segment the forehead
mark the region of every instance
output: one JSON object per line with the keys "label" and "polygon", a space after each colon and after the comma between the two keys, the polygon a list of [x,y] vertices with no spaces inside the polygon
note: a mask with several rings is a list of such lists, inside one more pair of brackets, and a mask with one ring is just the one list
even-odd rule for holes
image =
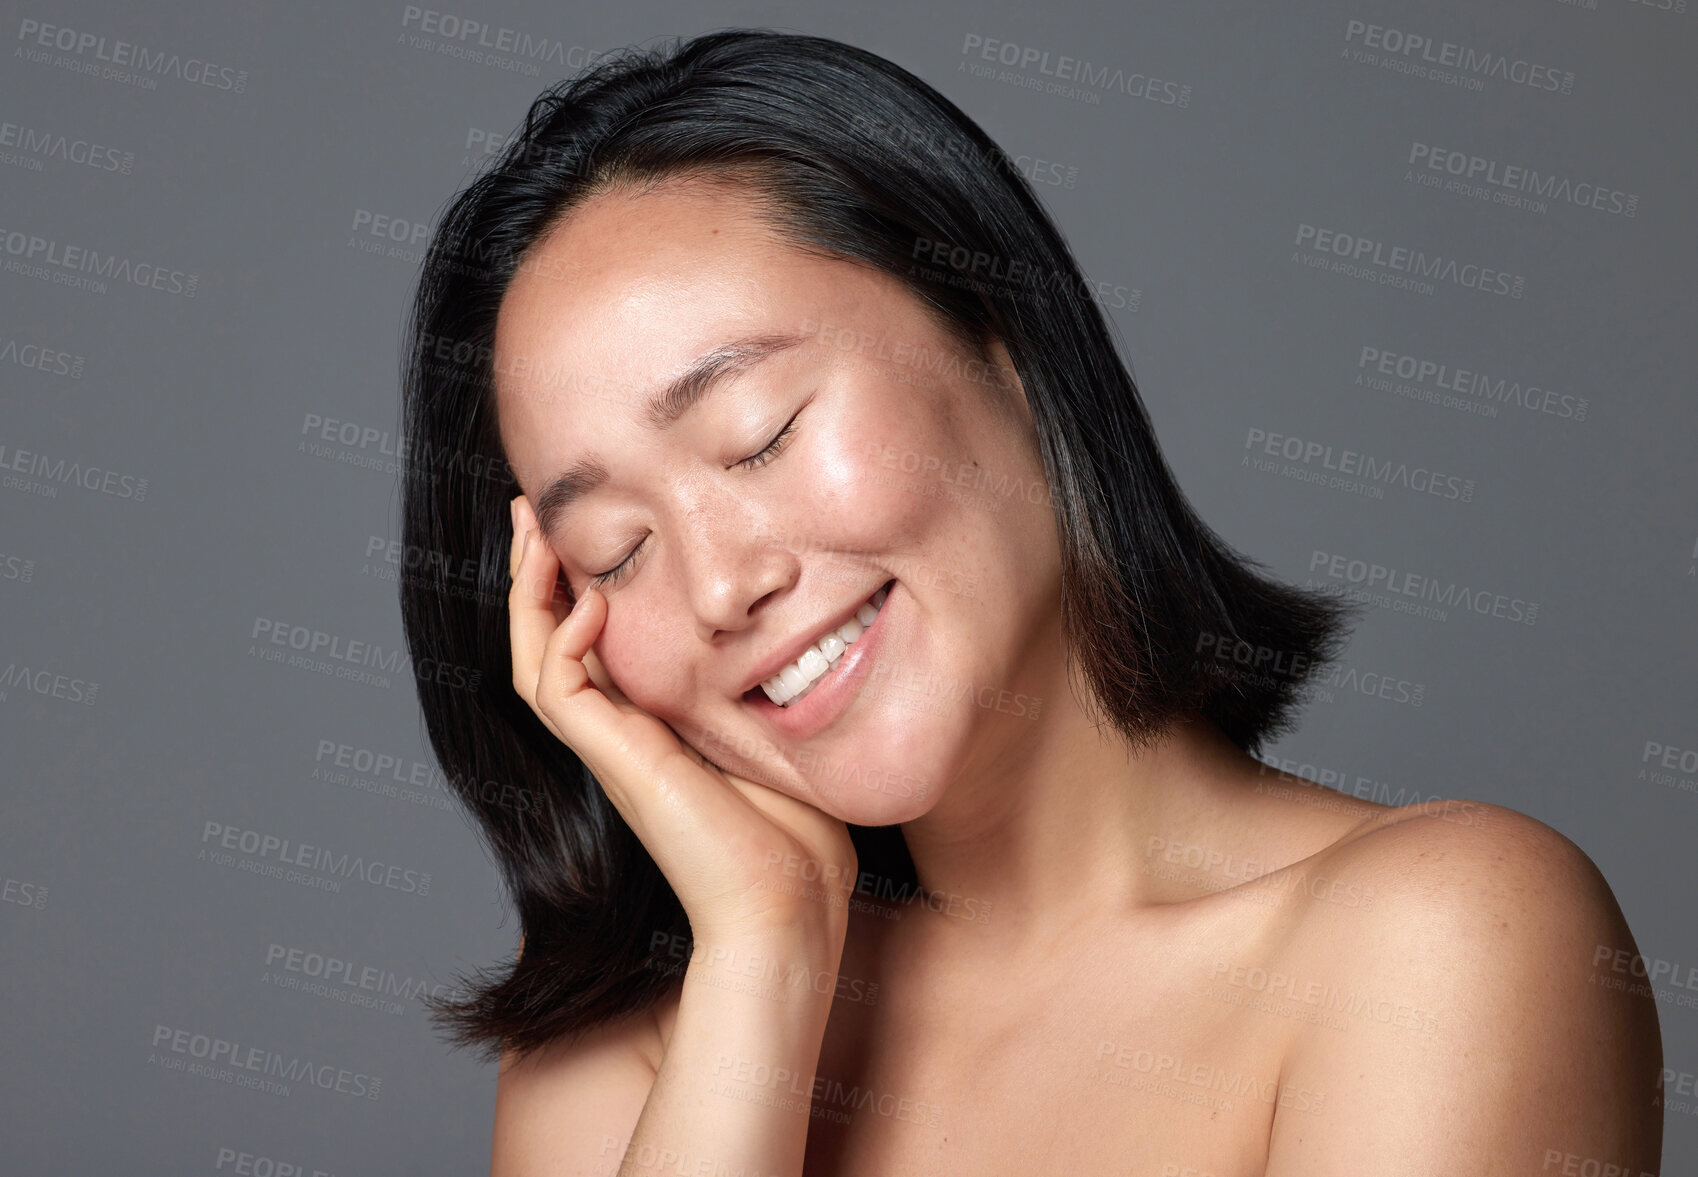
{"label": "forehead", "polygon": [[615,189],[590,199],[532,248],[505,293],[497,316],[494,347],[494,380],[503,415],[523,415],[532,406],[590,407],[581,401],[620,405],[629,411],[658,384],[704,352],[756,327],[795,330],[823,290],[831,262],[799,251],[758,218],[748,201],[725,187],[696,182],[671,182],[649,192]]}

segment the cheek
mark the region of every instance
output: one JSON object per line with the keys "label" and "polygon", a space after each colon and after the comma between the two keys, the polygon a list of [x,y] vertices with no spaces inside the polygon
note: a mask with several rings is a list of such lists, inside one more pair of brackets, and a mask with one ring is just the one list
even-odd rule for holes
{"label": "cheek", "polygon": [[940,448],[922,419],[889,401],[868,395],[865,402],[872,411],[845,414],[825,432],[811,457],[807,476],[810,493],[793,500],[799,521],[811,532],[828,536],[845,548],[875,551],[894,546],[910,534],[914,521],[923,516],[927,501],[924,495],[913,493],[921,478],[916,472]]}
{"label": "cheek", "polygon": [[685,661],[650,619],[653,613],[624,602],[610,603],[609,617],[594,645],[594,650],[614,683],[632,702],[660,718],[669,720],[680,714],[691,689]]}

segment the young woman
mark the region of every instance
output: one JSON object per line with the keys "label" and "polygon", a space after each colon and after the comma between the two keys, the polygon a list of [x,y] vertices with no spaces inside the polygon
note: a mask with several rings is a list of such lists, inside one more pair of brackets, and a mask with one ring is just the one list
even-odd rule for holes
{"label": "young woman", "polygon": [[[480,691],[449,674],[420,678],[431,741],[497,856],[523,924],[521,957],[438,1008],[459,1041],[500,1053],[493,1172],[515,1174],[1118,1173],[1199,1177],[1543,1173],[1658,1168],[1660,1042],[1653,1003],[1590,982],[1597,954],[1636,951],[1609,886],[1572,842],[1517,812],[1467,801],[1389,809],[1273,772],[1252,754],[1293,720],[1307,681],[1346,641],[1343,606],[1267,578],[1196,518],[1169,471],[1091,288],[1029,186],[979,128],[931,87],[880,57],[826,39],[734,30],[611,59],[538,100],[509,148],[448,210],[432,244],[413,314],[405,541],[441,557],[402,590],[409,642],[420,664],[485,668]],[[487,592],[459,593],[451,570],[470,566]]]}

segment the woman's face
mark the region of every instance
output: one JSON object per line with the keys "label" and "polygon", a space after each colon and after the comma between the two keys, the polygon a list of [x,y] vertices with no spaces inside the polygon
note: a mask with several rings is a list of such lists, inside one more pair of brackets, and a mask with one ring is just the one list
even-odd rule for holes
{"label": "woman's face", "polygon": [[[594,649],[616,686],[715,763],[859,825],[892,825],[931,810],[958,774],[985,772],[1035,724],[1035,700],[1058,682],[1060,572],[1057,534],[1025,396],[1000,344],[989,367],[945,332],[898,281],[868,266],[807,254],[776,235],[732,188],[675,181],[643,194],[612,190],[584,204],[530,253],[499,308],[494,361],[500,431],[507,455],[575,594],[594,584],[607,596],[608,618]],[[889,585],[873,627],[840,654],[812,692],[781,709],[759,687]],[[670,414],[651,415],[649,401],[711,352],[741,346],[712,378],[673,398]],[[547,512],[549,485],[576,468],[602,473],[559,509]]]}

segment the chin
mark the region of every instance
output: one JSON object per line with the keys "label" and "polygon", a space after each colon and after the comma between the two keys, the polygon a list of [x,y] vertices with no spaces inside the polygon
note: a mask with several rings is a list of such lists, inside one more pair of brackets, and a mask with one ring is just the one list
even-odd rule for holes
{"label": "chin", "polygon": [[856,740],[854,747],[877,749],[873,754],[841,754],[828,745],[795,747],[788,777],[798,780],[803,800],[848,823],[865,826],[888,826],[912,820],[934,809],[952,776],[957,758],[948,752],[962,732],[940,729],[935,722],[913,725],[911,717],[872,706],[867,717],[879,734]]}
{"label": "chin", "polygon": [[875,705],[867,708],[866,718],[875,724],[888,723],[876,738],[857,737],[854,745],[879,749],[876,758],[840,751],[830,739],[785,744],[783,750],[762,733],[740,729],[735,736],[699,721],[687,725],[694,749],[726,772],[762,784],[852,825],[885,826],[910,821],[930,811],[937,803],[952,772],[953,757],[941,753],[962,733],[941,731],[931,724],[913,725],[911,716],[894,714]]}
{"label": "chin", "polygon": [[941,797],[941,785],[928,781],[901,782],[898,778],[889,785],[894,789],[913,787],[906,793],[876,791],[870,787],[851,792],[840,785],[834,786],[834,792],[826,796],[816,794],[802,798],[830,815],[849,824],[872,827],[896,825],[918,818],[931,810]]}

